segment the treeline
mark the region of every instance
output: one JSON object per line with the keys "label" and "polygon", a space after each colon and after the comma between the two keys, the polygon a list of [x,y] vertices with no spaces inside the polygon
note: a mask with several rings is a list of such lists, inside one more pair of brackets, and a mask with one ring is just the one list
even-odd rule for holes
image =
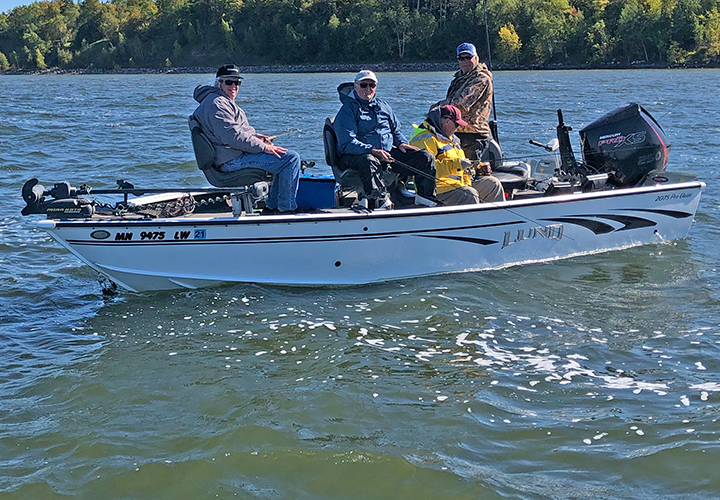
{"label": "treeline", "polygon": [[[239,65],[446,61],[454,57],[453,48],[462,41],[474,41],[485,58],[485,19],[482,0],[110,0],[104,3],[97,0],[47,0],[17,7],[0,15],[0,70],[28,70],[54,67],[66,69],[87,68],[111,69],[153,67],[214,66],[231,61]],[[610,64],[718,64],[720,52],[720,0],[487,0],[487,17],[494,64],[510,66]]]}

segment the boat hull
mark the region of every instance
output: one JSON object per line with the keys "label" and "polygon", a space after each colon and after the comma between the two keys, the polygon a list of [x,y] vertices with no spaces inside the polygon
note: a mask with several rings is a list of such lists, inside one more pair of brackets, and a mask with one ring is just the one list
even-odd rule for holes
{"label": "boat hull", "polygon": [[130,291],[140,291],[202,287],[226,281],[308,286],[364,284],[434,274],[483,270],[551,260],[687,237],[704,185],[701,181],[687,183],[538,198],[501,203],[358,213],[349,210],[284,216],[254,216],[211,218],[196,217],[146,220],[95,220],[42,221],[38,224],[85,263]]}

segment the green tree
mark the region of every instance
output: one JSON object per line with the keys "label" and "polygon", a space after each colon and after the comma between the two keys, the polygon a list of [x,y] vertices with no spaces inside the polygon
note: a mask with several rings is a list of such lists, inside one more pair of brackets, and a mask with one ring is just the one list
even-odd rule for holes
{"label": "green tree", "polygon": [[589,62],[604,62],[609,59],[613,49],[613,40],[609,34],[604,20],[600,19],[587,29],[585,41],[589,47],[587,56]]}
{"label": "green tree", "polygon": [[622,42],[622,48],[627,61],[641,60],[649,62],[652,54],[659,56],[658,48],[656,44],[656,30],[662,14],[662,0],[628,0],[622,9],[618,21],[618,32]]}
{"label": "green tree", "polygon": [[682,64],[688,61],[691,54],[692,53],[681,48],[680,44],[676,41],[672,41],[668,50],[667,57],[668,62],[675,64]]}
{"label": "green tree", "polygon": [[7,71],[10,67],[10,65],[7,58],[4,53],[0,51],[0,71]]}
{"label": "green tree", "polygon": [[717,7],[713,7],[712,9],[699,17],[697,31],[698,51],[701,52],[706,60],[716,58],[720,55],[720,13]]}
{"label": "green tree", "polygon": [[389,30],[392,35],[394,47],[392,51],[401,59],[403,59],[407,42],[410,37],[411,21],[409,13],[407,9],[404,5],[400,5],[401,2],[391,2],[396,5],[389,6],[385,12],[385,18],[389,26]]}
{"label": "green tree", "polygon": [[530,46],[536,62],[544,63],[559,59],[568,59],[567,44],[577,26],[578,11],[570,6],[567,0],[530,0],[523,7],[528,15],[532,20],[532,35],[530,39]]}
{"label": "green tree", "polygon": [[117,42],[120,28],[120,22],[116,14],[116,6],[112,3],[100,3],[99,0],[83,0],[79,8],[78,27],[76,37],[76,47],[84,39],[90,44],[103,40],[109,40],[113,42]]}
{"label": "green tree", "polygon": [[[9,65],[19,69],[38,67],[38,50],[46,66],[76,67],[163,66],[168,58],[175,65],[215,65],[231,60],[243,64],[288,64],[297,63],[413,61],[449,60],[454,46],[463,41],[472,41],[484,52],[485,18],[482,0],[82,0],[43,0],[20,6],[0,15],[0,43]],[[718,62],[720,58],[719,0],[487,0],[490,46],[502,61],[528,64],[630,62]]]}
{"label": "green tree", "polygon": [[57,51],[57,57],[59,66],[64,67],[68,67],[72,61],[73,54],[70,50],[63,48],[59,48]]}
{"label": "green tree", "polygon": [[16,51],[13,50],[10,54],[9,61],[12,67],[16,69],[20,69],[21,67],[20,63],[20,59]]}

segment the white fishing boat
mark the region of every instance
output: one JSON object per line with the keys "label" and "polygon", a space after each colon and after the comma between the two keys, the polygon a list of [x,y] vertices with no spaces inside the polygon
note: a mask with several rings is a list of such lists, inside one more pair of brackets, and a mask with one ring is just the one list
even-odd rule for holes
{"label": "white fishing boat", "polygon": [[[337,170],[331,128],[325,127],[326,158],[333,168],[335,177],[302,176],[299,197],[308,212],[283,215],[262,215],[259,210],[268,187],[265,180],[239,186],[216,179],[203,158],[201,131],[193,131],[198,163],[215,187],[189,190],[140,189],[122,182],[117,190],[97,190],[60,183],[47,190],[32,178],[22,189],[27,205],[22,214],[47,214],[37,224],[83,262],[124,289],[139,291],[201,287],[226,282],[242,282],[306,286],[366,284],[436,274],[486,270],[551,260],[685,238],[696,213],[704,184],[690,175],[667,172],[668,145],[661,128],[647,112],[634,103],[615,110],[580,131],[584,160],[576,161],[559,111],[558,139],[543,147],[554,152],[554,160],[496,163],[495,170],[507,192],[506,202],[456,206],[418,206],[398,187],[396,210],[369,210],[352,195],[356,182]],[[101,201],[104,196],[121,196],[123,200],[114,204]]]}

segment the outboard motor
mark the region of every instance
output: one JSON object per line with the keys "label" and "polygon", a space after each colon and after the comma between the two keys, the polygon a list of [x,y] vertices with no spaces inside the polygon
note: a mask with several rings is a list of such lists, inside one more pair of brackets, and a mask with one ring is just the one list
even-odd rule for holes
{"label": "outboard motor", "polygon": [[667,164],[670,146],[662,129],[652,116],[643,108],[634,102],[618,108],[589,124],[579,132],[584,162],[598,171],[610,174],[609,182],[620,187],[629,187],[634,186],[645,177],[647,173],[653,170],[664,170]]}

